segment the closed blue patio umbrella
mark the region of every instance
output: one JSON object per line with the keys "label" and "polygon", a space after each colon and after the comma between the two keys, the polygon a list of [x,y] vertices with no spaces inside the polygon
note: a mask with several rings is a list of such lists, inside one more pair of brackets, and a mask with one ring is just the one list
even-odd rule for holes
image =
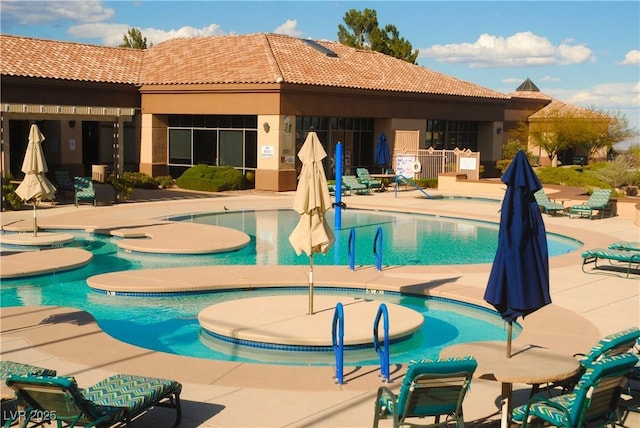
{"label": "closed blue patio umbrella", "polygon": [[545,226],[534,195],[542,186],[523,151],[519,151],[502,178],[507,187],[502,205],[497,249],[484,297],[487,302],[494,306],[508,324],[507,357],[511,358],[511,346],[512,324],[518,317],[523,317],[550,303],[548,250]]}
{"label": "closed blue patio umbrella", "polygon": [[379,136],[375,152],[375,160],[376,164],[382,167],[384,173],[384,167],[390,164],[391,159],[390,154],[390,149],[389,145],[388,140],[385,134],[381,132]]}

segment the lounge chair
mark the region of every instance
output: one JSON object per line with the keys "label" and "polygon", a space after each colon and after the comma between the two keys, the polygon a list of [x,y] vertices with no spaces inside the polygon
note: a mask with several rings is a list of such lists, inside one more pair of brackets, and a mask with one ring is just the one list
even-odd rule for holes
{"label": "lounge chair", "polygon": [[640,251],[640,242],[638,241],[618,241],[609,245],[608,248],[612,249],[628,251]]}
{"label": "lounge chair", "polygon": [[606,358],[596,362],[585,371],[573,392],[550,398],[537,395],[528,400],[526,404],[513,410],[513,420],[522,423],[524,428],[530,424],[542,421],[554,426],[573,428],[578,428],[595,421],[614,426],[617,419],[617,410],[620,397],[628,377],[638,361],[637,357],[631,354],[625,354]]}
{"label": "lounge chair", "polygon": [[342,177],[344,185],[348,188],[350,192],[358,194],[366,194],[370,193],[370,189],[365,185],[359,182],[355,176],[344,176]]}
{"label": "lounge chair", "polygon": [[[155,406],[176,408],[176,418],[174,426],[178,425],[181,418],[180,395],[182,386],[178,382],[164,379],[121,374],[117,374],[101,381],[85,389],[80,389],[73,377],[9,376],[6,381],[7,385],[14,389],[19,400],[27,405],[22,415],[25,419],[22,426],[27,427],[33,417],[41,418],[38,422],[55,421],[61,426],[62,421],[70,427],[81,426],[103,427],[119,424],[130,426],[132,419]],[[19,417],[16,413],[14,420]]]}
{"label": "lounge chair", "polygon": [[8,377],[12,375],[18,375],[25,376],[23,375],[46,376],[56,376],[56,370],[49,369],[31,365],[17,362],[2,360],[4,361],[0,361],[0,380],[4,380]]}
{"label": "lounge chair", "polygon": [[565,207],[561,204],[551,201],[548,197],[544,191],[544,189],[540,189],[539,191],[535,192],[534,196],[538,205],[543,213],[550,215],[554,215],[558,212],[562,212],[564,214]]}
{"label": "lounge chair", "polygon": [[554,382],[550,387],[561,387],[564,392],[571,392],[584,373],[596,362],[617,355],[623,354],[629,352],[633,349],[640,337],[640,328],[636,327],[632,327],[627,329],[608,335],[599,340],[590,350],[588,353],[578,353],[573,355],[580,360],[580,371],[575,375],[565,380],[558,382]]}
{"label": "lounge chair", "polygon": [[96,206],[96,197],[94,185],[91,177],[74,177],[75,199],[75,204],[77,208],[80,201],[87,200],[92,201],[94,206]]}
{"label": "lounge chair", "polygon": [[[608,248],[594,248],[582,252],[583,263],[582,268],[583,272],[588,273],[595,273],[592,271],[601,270],[622,270],[626,272],[626,277],[629,278],[634,265],[636,266],[636,270],[640,269],[640,251],[633,251]],[[598,260],[601,259],[607,260],[611,262],[607,265],[598,265]],[[590,271],[586,270],[585,266],[592,263],[594,266]]]}
{"label": "lounge chair", "polygon": [[569,216],[571,219],[574,215],[580,217],[586,217],[593,220],[593,212],[597,210],[600,218],[604,218],[606,212],[609,212],[612,217],[613,213],[613,209],[610,202],[611,193],[611,189],[594,189],[593,193],[585,203],[569,207]]}
{"label": "lounge chair", "polygon": [[370,175],[369,171],[365,168],[356,168],[356,174],[360,182],[366,186],[371,190],[376,189],[381,192],[383,188],[382,181],[377,179],[373,179]]}
{"label": "lounge chair", "polygon": [[[464,428],[462,405],[465,395],[477,366],[476,360],[471,357],[461,357],[431,361],[426,360],[410,364],[401,385],[399,394],[395,395],[389,388],[383,386],[378,389],[375,405],[374,428],[378,427],[379,421],[383,419],[393,419],[393,428],[403,425],[418,426],[430,426],[434,424],[419,424],[412,418],[435,417],[435,424],[446,425],[449,419],[455,419],[457,428]],[[446,420],[441,423],[439,418],[443,415],[447,416]]]}
{"label": "lounge chair", "polygon": [[[28,375],[41,376],[56,376],[56,370],[49,369],[28,364],[4,360],[0,362],[0,379],[2,382],[2,391],[3,409],[11,402],[10,406],[24,408],[24,404],[14,400],[14,394],[12,390],[6,386],[5,381],[8,377],[17,375],[24,376]],[[2,419],[3,426],[5,422],[5,413],[3,410]]]}
{"label": "lounge chair", "polygon": [[65,170],[59,170],[54,172],[55,176],[54,179],[58,193],[64,195],[65,191],[74,192],[75,190],[74,184],[72,181],[67,171]]}
{"label": "lounge chair", "polygon": [[[336,184],[334,183],[330,183],[332,184],[328,184],[328,190],[329,188],[330,195],[335,195],[336,189]],[[346,195],[350,194],[349,188],[343,183],[342,184],[341,189],[342,189],[341,193],[342,195]]]}

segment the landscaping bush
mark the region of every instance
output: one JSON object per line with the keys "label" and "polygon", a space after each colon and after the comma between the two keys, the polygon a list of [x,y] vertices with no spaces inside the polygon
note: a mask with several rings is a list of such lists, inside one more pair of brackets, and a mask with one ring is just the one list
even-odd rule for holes
{"label": "landscaping bush", "polygon": [[156,189],[158,188],[158,181],[152,177],[144,173],[138,172],[134,172],[124,171],[121,177],[123,181],[133,188]]}
{"label": "landscaping bush", "polygon": [[578,187],[591,188],[595,187],[602,188],[610,188],[611,186],[597,178],[592,171],[583,171],[583,168],[577,167],[565,167],[561,168],[557,167],[541,167],[535,169],[536,173],[543,184],[553,184],[574,187]]}
{"label": "landscaping bush", "polygon": [[2,210],[17,210],[21,208],[23,204],[23,202],[19,196],[15,192],[17,186],[11,183],[11,181],[13,178],[10,174],[3,177],[2,182],[2,193],[3,197],[2,204]]}
{"label": "landscaping bush", "polygon": [[243,176],[241,171],[229,166],[219,167],[214,167],[202,164],[190,168],[184,172],[181,176],[176,179],[176,183],[180,188],[201,191],[205,191],[216,192],[230,190],[240,190],[242,187]]}
{"label": "landscaping bush", "polygon": [[166,176],[161,176],[155,177],[155,179],[160,187],[165,188],[163,189],[168,189],[173,187],[175,183],[175,181],[172,176],[168,175],[164,175]]}

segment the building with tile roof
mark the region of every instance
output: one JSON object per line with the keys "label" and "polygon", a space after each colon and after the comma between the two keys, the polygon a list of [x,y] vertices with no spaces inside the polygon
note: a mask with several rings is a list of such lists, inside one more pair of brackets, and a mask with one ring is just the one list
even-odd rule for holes
{"label": "building with tile roof", "polygon": [[326,166],[329,179],[333,178],[331,161],[338,141],[344,144],[346,172],[358,166],[374,168],[374,147],[379,133],[386,133],[393,150],[397,133],[412,130],[416,148],[468,149],[480,153],[481,163],[489,167],[500,158],[504,123],[524,111],[541,108],[548,100],[513,97],[373,51],[350,48],[335,42],[310,40],[275,34],[251,34],[172,39],[143,50],[97,46],[0,34],[1,107],[3,131],[3,168],[18,176],[30,121],[38,121],[47,140],[44,147],[51,170],[66,169],[74,175],[91,175],[92,165],[107,165],[108,169],[141,171],[154,176],[170,174],[175,177],[194,164],[229,165],[242,170],[248,178],[255,174],[255,188],[266,190],[295,190],[297,173],[296,154],[308,131],[313,128],[324,143],[330,158]]}

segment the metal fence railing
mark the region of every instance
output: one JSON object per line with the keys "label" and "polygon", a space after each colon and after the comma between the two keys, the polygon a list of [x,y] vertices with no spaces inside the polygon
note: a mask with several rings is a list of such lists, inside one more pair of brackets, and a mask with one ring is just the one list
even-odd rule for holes
{"label": "metal fence railing", "polygon": [[475,180],[479,179],[480,158],[480,153],[467,150],[437,150],[431,148],[412,151],[398,151],[394,152],[392,160],[396,173],[404,176],[408,178],[419,179],[437,178],[439,174],[449,173],[466,174],[467,178],[471,180]]}

